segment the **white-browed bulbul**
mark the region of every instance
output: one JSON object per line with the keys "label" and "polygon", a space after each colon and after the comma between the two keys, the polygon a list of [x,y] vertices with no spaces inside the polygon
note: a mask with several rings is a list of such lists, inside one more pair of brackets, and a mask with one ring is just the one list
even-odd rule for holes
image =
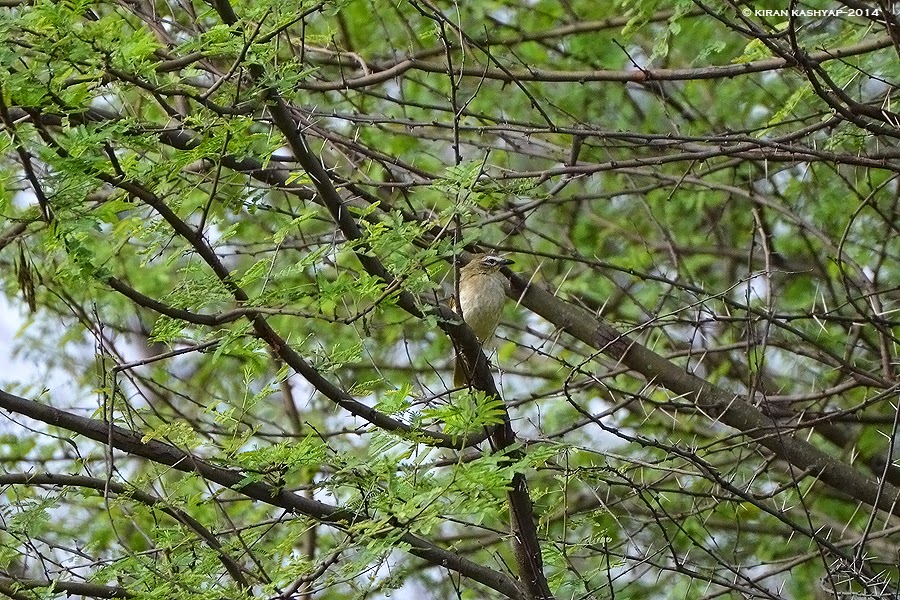
{"label": "white-browed bulbul", "polygon": [[[482,345],[491,339],[498,324],[506,297],[507,279],[499,272],[502,267],[513,263],[513,261],[491,253],[473,255],[470,261],[460,269],[459,294],[460,298],[456,308]],[[457,353],[453,380],[455,388],[467,384],[466,370],[461,356]]]}

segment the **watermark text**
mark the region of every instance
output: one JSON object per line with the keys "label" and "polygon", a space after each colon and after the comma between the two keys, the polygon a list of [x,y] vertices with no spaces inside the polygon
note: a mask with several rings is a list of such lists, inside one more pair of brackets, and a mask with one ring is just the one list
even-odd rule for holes
{"label": "watermark text", "polygon": [[742,14],[746,17],[854,17],[878,17],[883,14],[882,10],[876,7],[856,8],[841,7],[830,9],[762,9],[742,8]]}

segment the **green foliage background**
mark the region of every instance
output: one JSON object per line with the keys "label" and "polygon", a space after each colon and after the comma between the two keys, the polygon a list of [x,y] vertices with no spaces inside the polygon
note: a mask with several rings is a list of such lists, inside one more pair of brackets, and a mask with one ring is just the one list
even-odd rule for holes
{"label": "green foliage background", "polygon": [[[898,22],[883,7],[812,2],[795,7],[844,12],[792,18],[741,12],[785,7],[771,3],[709,6],[699,2],[488,1],[466,4],[348,0],[333,2],[54,2],[1,3],[0,275],[12,322],[22,322],[10,351],[19,367],[0,368],[1,389],[77,415],[110,422],[244,476],[231,488],[9,411],[0,427],[0,592],[16,598],[59,597],[83,582],[85,597],[194,598],[499,598],[505,595],[461,569],[410,553],[409,533],[515,580],[520,575],[511,538],[508,492],[515,473],[525,473],[547,581],[555,598],[780,598],[881,597],[897,587],[897,517],[859,501],[852,489],[835,489],[696,406],[697,396],[672,393],[661,380],[563,332],[566,324],[509,300],[491,355],[503,402],[479,392],[449,391],[454,347],[429,306],[446,300],[454,288],[453,257],[478,248],[508,252],[520,276],[602,319],[678,366],[749,401],[780,425],[772,435],[797,436],[881,485],[900,482],[895,465],[900,255],[896,95]],[[412,433],[385,430],[337,405],[289,367],[250,321],[257,314],[325,379],[367,406],[410,425]],[[314,175],[300,165],[274,112],[280,102],[323,165],[362,236],[353,240],[336,223]],[[433,447],[423,429],[473,437],[502,422],[507,408],[517,437],[515,451],[502,452],[487,441],[462,451]],[[338,507],[356,518],[338,523],[256,499],[245,490],[259,483]],[[411,314],[400,294],[411,293],[425,315]],[[390,281],[366,268],[366,257],[385,266]],[[28,479],[25,475],[79,476],[84,479]]]}

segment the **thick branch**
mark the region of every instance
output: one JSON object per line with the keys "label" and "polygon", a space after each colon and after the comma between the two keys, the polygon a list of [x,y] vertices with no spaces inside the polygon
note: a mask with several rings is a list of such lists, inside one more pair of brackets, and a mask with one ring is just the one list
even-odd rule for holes
{"label": "thick branch", "polygon": [[4,577],[0,576],[0,592],[15,598],[24,597],[16,594],[15,590],[36,590],[45,588],[60,592],[65,592],[67,596],[78,595],[83,597],[106,598],[131,598],[137,595],[119,586],[109,586],[91,583],[56,580],[44,580],[13,578]]}
{"label": "thick branch", "polygon": [[[532,598],[552,598],[543,570],[541,551],[534,522],[533,508],[524,475],[516,472],[508,495],[513,542],[520,576]],[[344,201],[318,157],[312,153],[285,103],[273,93],[273,103],[270,109],[275,123],[285,136],[296,158],[312,180],[324,203],[344,235],[351,240],[362,240],[362,232],[349,211],[344,208]],[[469,327],[447,308],[441,307],[437,310],[441,318],[437,323],[454,341],[469,365],[473,365],[472,386],[493,397],[500,398],[480,345]],[[377,258],[365,252],[364,245],[356,255],[367,272],[390,284],[394,279]],[[508,413],[504,406],[504,421],[492,435],[500,451],[505,451],[514,445],[515,439]],[[420,318],[424,315],[412,294],[404,291],[399,294],[398,305],[411,314]]]}
{"label": "thick branch", "polygon": [[[453,69],[453,77],[468,77],[506,82],[524,81],[578,83],[604,81],[609,82],[685,81],[708,79],[724,79],[747,74],[778,70],[794,67],[796,62],[783,58],[771,58],[729,65],[679,69],[644,69],[565,71],[530,68],[526,70],[513,70],[475,66]],[[332,91],[365,88],[394,79],[408,71],[413,70],[429,73],[448,73],[448,67],[442,63],[411,58],[389,65],[374,65],[375,72],[352,79],[342,79],[338,81],[303,81],[297,86],[302,89],[318,91]],[[890,36],[883,36],[833,51],[821,51],[810,54],[810,58],[815,64],[842,57],[868,53],[892,46]]]}
{"label": "thick branch", "polygon": [[[450,435],[441,432],[416,429],[354,399],[341,388],[326,378],[287,343],[268,323],[261,314],[248,313],[248,317],[253,325],[257,335],[266,342],[281,359],[313,385],[322,394],[349,412],[385,430],[404,434],[411,438],[430,445],[458,449],[475,445],[484,440],[485,434],[473,434],[464,436]],[[188,242],[208,265],[240,304],[247,304],[251,298],[233,280],[230,273],[209,245],[155,194],[135,183],[101,173],[98,178],[125,191],[147,203],[172,227],[174,231]],[[193,313],[172,312],[164,305],[127,287],[114,279],[106,279],[108,283],[140,304],[193,322],[200,316]]]}
{"label": "thick branch", "polygon": [[[313,500],[261,482],[246,483],[244,474],[238,471],[220,468],[168,444],[154,440],[143,442],[141,434],[103,421],[82,417],[5,392],[0,389],[0,408],[70,431],[135,456],[139,456],[154,462],[167,465],[184,472],[197,473],[206,479],[254,500],[307,516],[342,529],[366,516]],[[446,550],[410,533],[406,533],[399,537],[400,542],[410,546],[409,552],[435,565],[450,569],[514,599],[524,598],[517,583],[504,574],[476,564],[457,554]],[[395,531],[386,531],[387,536]]]}
{"label": "thick branch", "polygon": [[241,566],[225,552],[217,537],[198,521],[185,512],[168,505],[162,499],[142,491],[114,481],[85,476],[56,474],[52,473],[16,473],[14,474],[0,474],[0,485],[44,485],[78,487],[92,489],[102,493],[111,492],[120,496],[126,496],[146,505],[157,508],[193,531],[209,545],[219,556],[220,560],[233,579],[245,588],[249,589],[250,585],[242,573]]}
{"label": "thick branch", "polygon": [[848,465],[828,455],[808,442],[793,435],[788,428],[767,417],[741,397],[701,379],[612,328],[587,311],[557,298],[552,294],[536,286],[529,286],[525,279],[512,275],[510,294],[528,308],[580,340],[642,375],[649,380],[691,400],[702,410],[714,418],[746,434],[749,438],[770,450],[777,456],[803,471],[807,471],[828,485],[866,504],[900,516],[900,490],[891,484],[870,479]]}

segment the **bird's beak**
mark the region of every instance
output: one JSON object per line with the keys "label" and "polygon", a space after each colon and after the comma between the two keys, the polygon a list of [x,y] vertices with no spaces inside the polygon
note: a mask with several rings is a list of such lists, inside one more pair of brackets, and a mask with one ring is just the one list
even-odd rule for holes
{"label": "bird's beak", "polygon": [[506,258],[503,258],[502,260],[502,264],[505,265],[509,265],[514,264],[514,261]]}

